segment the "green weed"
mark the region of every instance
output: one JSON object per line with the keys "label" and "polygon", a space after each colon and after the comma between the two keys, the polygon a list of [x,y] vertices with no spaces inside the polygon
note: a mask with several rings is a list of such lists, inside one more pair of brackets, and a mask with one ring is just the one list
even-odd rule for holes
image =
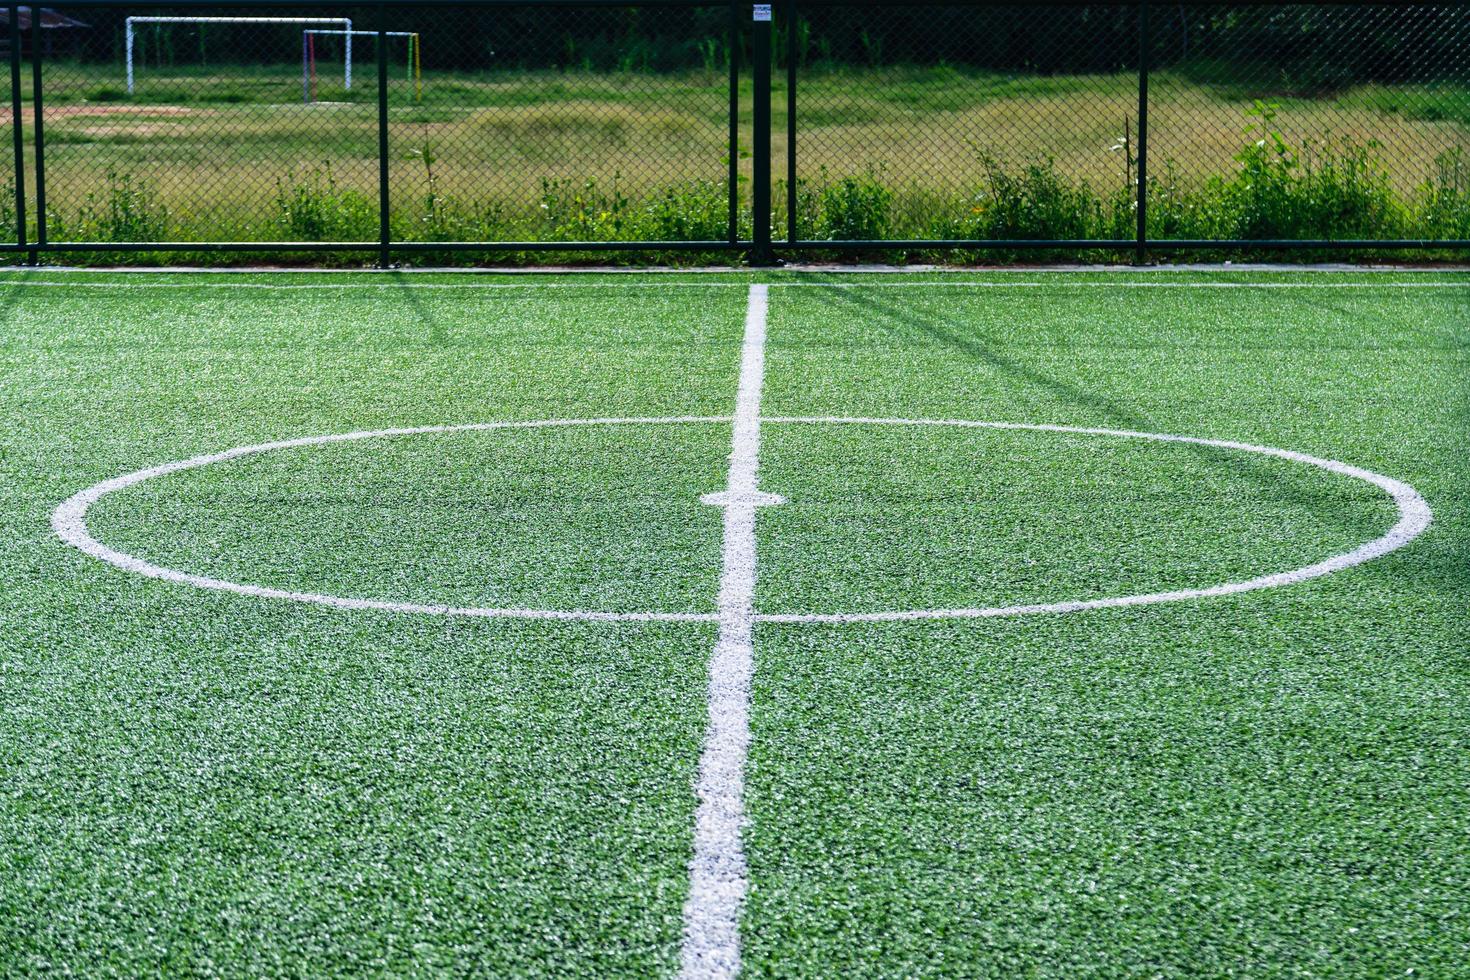
{"label": "green weed", "polygon": [[1252,120],[1246,130],[1251,139],[1237,157],[1242,167],[1232,180],[1213,179],[1209,186],[1233,227],[1233,237],[1248,239],[1395,237],[1400,233],[1402,208],[1396,200],[1387,172],[1376,159],[1377,143],[1371,140],[1365,145],[1327,139],[1298,148],[1289,144],[1275,126],[1276,106],[1258,101],[1248,112]]}
{"label": "green weed", "polygon": [[[1233,233],[1232,226],[1218,205],[1218,194],[1201,193],[1184,179],[1174,161],[1165,160],[1161,170],[1150,174],[1147,181],[1147,231],[1150,238],[1200,239],[1230,237]],[[1119,238],[1131,236],[1134,230],[1130,229]]]}
{"label": "green weed", "polygon": [[1417,234],[1425,238],[1470,240],[1470,170],[1467,166],[1462,148],[1456,147],[1438,157],[1436,173],[1420,190],[1415,206]]}
{"label": "green weed", "polygon": [[[156,190],[151,184],[115,170],[107,170],[105,189],[100,196],[94,192],[88,194],[80,210],[78,230],[82,240],[93,240],[107,242],[144,242],[168,239],[169,211],[158,199]],[[59,233],[62,227],[60,215],[48,215],[48,220],[54,233]]]}
{"label": "green weed", "polygon": [[630,201],[619,188],[620,175],[615,173],[611,191],[602,191],[595,178],[590,178],[579,185],[569,179],[542,178],[540,204],[546,238],[573,241],[608,241],[621,239],[627,235],[632,218]]}
{"label": "green weed", "polygon": [[689,241],[725,240],[729,233],[728,185],[724,182],[708,181],[694,181],[675,187],[667,188],[651,200],[644,209],[645,225],[640,229],[652,240]]}
{"label": "green weed", "polygon": [[826,173],[824,169],[822,188],[818,194],[815,221],[816,238],[833,241],[882,239],[888,235],[894,191],[882,183],[880,172],[871,170],[863,174],[846,176],[832,184],[826,184]]}
{"label": "green weed", "polygon": [[286,235],[293,240],[310,241],[338,241],[369,240],[376,236],[378,223],[377,204],[358,191],[338,189],[329,164],[299,176],[294,171],[277,183],[276,203],[277,221]]}
{"label": "green weed", "polygon": [[13,241],[16,226],[15,193],[15,179],[9,179],[0,189],[0,233]]}
{"label": "green weed", "polygon": [[1087,183],[1070,184],[1058,172],[1051,158],[1029,164],[1014,173],[989,153],[980,153],[980,162],[985,174],[985,184],[975,196],[968,215],[961,220],[971,231],[966,237],[1004,239],[1090,238],[1098,235],[1104,223],[1102,202]]}
{"label": "green weed", "polygon": [[[815,237],[820,224],[821,208],[821,195],[819,189],[813,186],[811,182],[801,178],[796,178],[796,238],[809,239]],[[788,198],[788,183],[784,178],[774,182],[772,197],[774,208],[773,235],[785,238],[792,237],[788,225],[788,213],[785,204]]]}

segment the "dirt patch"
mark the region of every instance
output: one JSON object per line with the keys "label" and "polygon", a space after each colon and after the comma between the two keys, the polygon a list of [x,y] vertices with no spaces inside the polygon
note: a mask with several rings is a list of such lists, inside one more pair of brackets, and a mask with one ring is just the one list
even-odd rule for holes
{"label": "dirt patch", "polygon": [[85,126],[75,131],[87,136],[102,138],[122,136],[139,137],[186,134],[190,131],[188,127],[177,123],[158,122],[127,125],[115,125]]}
{"label": "dirt patch", "polygon": [[[167,117],[199,115],[202,110],[181,106],[100,104],[69,104],[46,106],[45,118],[132,116]],[[10,105],[0,106],[0,124],[12,123],[12,114]],[[22,122],[34,122],[34,106],[22,106]]]}

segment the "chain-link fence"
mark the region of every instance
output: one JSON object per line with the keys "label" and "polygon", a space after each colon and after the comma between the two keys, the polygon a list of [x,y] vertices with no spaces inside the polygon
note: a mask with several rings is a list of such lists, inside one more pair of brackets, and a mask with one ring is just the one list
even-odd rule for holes
{"label": "chain-link fence", "polygon": [[1470,143],[1470,8],[1460,5],[1158,5],[1150,16],[1150,235],[1160,239],[1463,239],[1470,236],[1465,205],[1469,175],[1460,157]]}
{"label": "chain-link fence", "polygon": [[1081,202],[1060,202],[1067,210],[1032,228],[1041,217],[1020,212],[1052,203],[1025,199],[1028,168],[1046,167],[1070,188],[1091,192],[1116,211],[1130,199],[1136,168],[1123,146],[1138,134],[1137,7],[1109,6],[1039,10],[1033,6],[969,5],[802,5],[783,7],[777,46],[788,116],[781,138],[786,200],[781,231],[793,239],[1004,239],[1027,237],[1030,229],[1056,239],[1132,239],[1135,230],[1119,211],[1120,224],[1101,226]]}
{"label": "chain-link fence", "polygon": [[[19,245],[18,234],[25,219],[18,209],[24,205],[24,194],[17,185],[20,175],[19,163],[22,147],[19,138],[22,129],[16,123],[23,109],[20,97],[20,68],[19,47],[24,34],[18,17],[12,22],[8,8],[4,13],[5,23],[0,23],[0,51],[4,56],[5,65],[0,74],[3,78],[0,87],[3,97],[0,101],[0,153],[8,158],[0,164],[0,237],[0,245]],[[10,57],[14,49],[16,58]]]}
{"label": "chain-link fence", "polygon": [[48,9],[0,5],[5,61],[0,208],[5,250],[30,254],[111,250],[364,251],[379,258],[438,250],[747,250],[759,261],[780,250],[1079,248],[1467,247],[1470,222],[1470,7],[1462,4],[863,3],[792,0],[769,7],[721,0],[573,0],[320,4],[265,0],[227,5],[192,0],[156,5],[93,0]]}
{"label": "chain-link fence", "polygon": [[384,18],[397,31],[418,33],[430,72],[409,91],[406,74],[388,111],[394,239],[409,242],[733,243],[740,237],[731,217],[732,99],[732,44],[736,42],[729,3],[667,6],[506,5],[451,8],[392,7]]}
{"label": "chain-link fence", "polygon": [[[372,41],[357,45],[352,89],[344,89],[343,64],[331,64],[332,43],[349,37],[307,35],[310,30],[348,30],[356,21],[332,12],[296,16],[294,11],[245,7],[193,8],[131,6],[67,9],[87,26],[70,30],[63,49],[43,54],[42,91],[31,93],[44,116],[44,130],[31,134],[45,172],[45,230],[50,241],[128,243],[167,241],[372,241],[378,230],[376,75]],[[312,69],[302,38],[315,39],[325,58]]]}

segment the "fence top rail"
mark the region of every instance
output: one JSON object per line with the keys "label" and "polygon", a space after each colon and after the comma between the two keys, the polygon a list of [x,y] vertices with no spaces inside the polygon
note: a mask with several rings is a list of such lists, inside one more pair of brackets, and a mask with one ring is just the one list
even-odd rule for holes
{"label": "fence top rail", "polygon": [[[1283,7],[1325,7],[1342,6],[1409,9],[1470,7],[1470,0],[1151,0],[1027,0],[783,0],[774,0],[777,8],[795,6],[799,8],[832,7],[869,8],[940,7],[1001,7],[1024,8],[1109,7],[1136,8],[1148,5],[1162,9],[1172,7],[1212,7],[1237,9]],[[473,6],[506,3],[534,6],[542,2],[557,2],[557,0],[460,0],[461,5]],[[413,6],[437,3],[441,0],[414,0]],[[627,0],[626,5],[640,5],[634,0]],[[749,4],[739,3],[742,8]]]}
{"label": "fence top rail", "polygon": [[313,28],[304,30],[304,34],[314,35],[355,36],[376,36],[381,33],[385,36],[394,37],[413,37],[418,36],[418,32],[360,30],[328,29]]}
{"label": "fence top rail", "polygon": [[233,24],[256,23],[289,24],[335,24],[350,23],[350,18],[332,18],[312,17],[304,18],[282,17],[252,17],[246,18],[234,17],[180,16],[131,16],[126,19],[132,23],[229,23]]}
{"label": "fence top rail", "polygon": [[[314,0],[311,7],[321,10],[349,9],[359,12],[382,10],[406,11],[437,8],[556,7],[665,8],[672,9],[699,8],[744,8],[750,5],[739,0]],[[283,9],[300,10],[303,0],[68,0],[68,8],[91,9],[142,9],[199,10],[220,9],[240,10],[259,9]],[[13,7],[17,4],[0,2],[0,8]],[[1120,3],[1131,3],[1135,0],[1116,0]]]}
{"label": "fence top rail", "polygon": [[[530,7],[631,7],[654,8],[733,7],[740,10],[752,5],[742,0],[317,0],[311,5],[318,9],[352,8],[359,11],[387,9]],[[828,7],[832,6],[869,7],[1066,7],[1089,6],[1136,7],[1149,4],[1149,0],[870,0],[776,0],[777,7]],[[1353,6],[1387,8],[1470,8],[1470,0],[1273,0],[1235,3],[1219,0],[1153,0],[1156,6],[1273,7]],[[270,8],[300,9],[302,0],[69,0],[68,7],[85,8],[251,9]],[[18,5],[0,2],[5,7]]]}

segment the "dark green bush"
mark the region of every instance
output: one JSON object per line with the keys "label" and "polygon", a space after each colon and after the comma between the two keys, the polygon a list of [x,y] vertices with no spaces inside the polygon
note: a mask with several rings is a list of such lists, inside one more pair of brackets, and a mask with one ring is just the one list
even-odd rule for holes
{"label": "dark green bush", "polygon": [[847,176],[822,188],[819,194],[814,238],[833,241],[883,239],[888,233],[893,192],[881,183],[876,173],[869,172],[862,175]]}
{"label": "dark green bush", "polygon": [[646,221],[642,237],[667,241],[706,241],[727,239],[729,234],[729,203],[727,182],[694,181],[666,189],[651,200],[643,210]]}
{"label": "dark green bush", "polygon": [[329,165],[325,164],[298,177],[294,171],[277,183],[276,206],[278,223],[288,239],[304,241],[358,241],[376,239],[378,231],[377,204],[358,191],[338,189]]}
{"label": "dark green bush", "polygon": [[1104,204],[1086,182],[1074,186],[1058,174],[1051,158],[1027,164],[1015,171],[1009,170],[990,153],[980,153],[979,158],[986,181],[970,203],[969,214],[961,217],[952,227],[963,237],[982,239],[1012,239],[1093,238],[1103,235],[1107,226]]}
{"label": "dark green bush", "polygon": [[[79,240],[114,242],[142,242],[166,240],[169,222],[168,210],[157,200],[156,193],[150,185],[129,175],[109,169],[106,175],[106,187],[101,197],[94,193],[88,193],[79,215]],[[48,219],[54,235],[60,235],[59,221],[48,213]]]}

